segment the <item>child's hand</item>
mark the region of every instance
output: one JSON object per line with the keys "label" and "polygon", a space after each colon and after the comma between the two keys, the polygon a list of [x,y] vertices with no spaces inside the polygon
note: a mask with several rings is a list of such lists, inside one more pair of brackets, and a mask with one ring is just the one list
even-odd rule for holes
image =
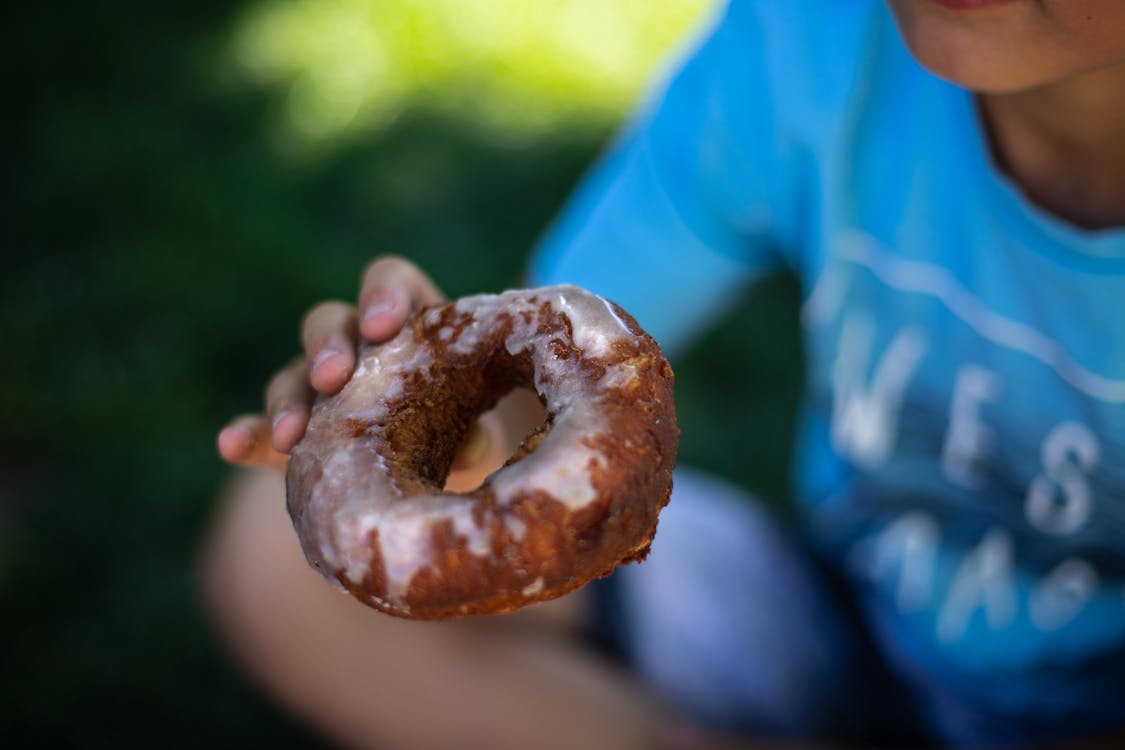
{"label": "child's hand", "polygon": [[[386,342],[397,334],[410,314],[419,308],[444,301],[445,297],[432,281],[416,266],[402,258],[384,257],[372,262],[365,271],[356,307],[341,301],[328,301],[317,304],[304,317],[300,333],[304,354],[274,375],[265,389],[265,413],[244,415],[234,418],[218,435],[218,451],[224,460],[237,465],[284,469],[288,454],[304,435],[313,401],[317,393],[330,395],[339,391],[351,377],[356,365],[356,350],[360,339],[376,344]],[[487,452],[488,440],[479,430],[474,430],[463,447],[456,466],[460,468],[473,464]]]}

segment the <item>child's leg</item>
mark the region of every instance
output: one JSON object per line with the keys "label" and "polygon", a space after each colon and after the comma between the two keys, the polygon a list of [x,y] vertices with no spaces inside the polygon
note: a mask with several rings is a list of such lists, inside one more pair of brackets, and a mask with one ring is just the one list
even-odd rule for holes
{"label": "child's leg", "polygon": [[604,748],[616,750],[654,746],[651,735],[655,712],[632,682],[586,648],[576,636],[583,618],[581,597],[569,597],[508,616],[439,623],[404,621],[373,611],[329,587],[305,562],[284,507],[283,481],[279,475],[247,472],[235,478],[203,554],[204,595],[220,630],[243,666],[275,696],[338,742],[350,747],[421,748]]}
{"label": "child's leg", "polygon": [[676,474],[672,501],[662,514],[650,558],[643,565],[620,567],[611,582],[622,622],[622,650],[637,672],[664,698],[705,724],[741,732],[810,738],[847,737],[872,728],[865,710],[866,691],[885,687],[871,684],[867,652],[853,622],[816,566],[791,536],[752,498],[735,486],[697,471],[679,469]]}

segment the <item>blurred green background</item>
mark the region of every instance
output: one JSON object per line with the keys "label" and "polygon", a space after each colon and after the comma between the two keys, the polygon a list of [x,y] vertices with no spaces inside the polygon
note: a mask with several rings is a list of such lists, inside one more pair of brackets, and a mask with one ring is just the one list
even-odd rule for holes
{"label": "blurred green background", "polygon": [[[450,295],[496,290],[517,282],[529,248],[650,78],[710,9],[707,0],[473,0],[270,0],[250,2],[108,0],[95,3],[21,3],[7,11],[2,50],[10,105],[2,310],[0,441],[0,745],[113,747],[316,746],[319,740],[260,696],[228,662],[197,603],[194,560],[226,471],[214,454],[214,434],[230,415],[259,408],[261,387],[274,369],[297,351],[297,319],[317,299],[352,296],[365,261],[382,252],[402,253],[424,266]],[[677,402],[684,434],[681,461],[712,468],[775,501],[785,498],[790,420],[799,383],[794,284],[772,280],[677,363]]]}

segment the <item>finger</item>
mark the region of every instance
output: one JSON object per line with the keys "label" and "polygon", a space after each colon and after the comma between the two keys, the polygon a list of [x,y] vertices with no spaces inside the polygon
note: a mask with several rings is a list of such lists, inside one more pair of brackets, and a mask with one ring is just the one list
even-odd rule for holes
{"label": "finger", "polygon": [[284,470],[287,459],[286,455],[273,449],[270,440],[270,426],[268,421],[263,415],[244,415],[234,419],[219,432],[217,439],[217,446],[220,456],[226,461],[234,465]]}
{"label": "finger", "polygon": [[445,489],[455,492],[466,492],[480,486],[488,475],[503,465],[508,456],[505,444],[503,426],[496,414],[491,412],[484,415],[473,425],[463,441],[456,456],[449,476],[446,480]]}
{"label": "finger", "polygon": [[472,467],[482,459],[488,451],[489,443],[488,434],[478,421],[472,425],[459,448],[452,466],[452,471],[461,471]]}
{"label": "finger", "polygon": [[355,354],[357,339],[355,311],[351,306],[339,301],[330,301],[316,305],[306,315],[302,324],[301,337],[311,384],[319,392],[329,394],[337,393],[350,377],[355,366]]}
{"label": "finger", "polygon": [[297,359],[292,364],[278,372],[271,380],[266,389],[266,416],[269,426],[270,441],[274,449],[282,453],[288,453],[304,435],[314,394],[309,384],[309,369],[304,359]]}
{"label": "finger", "polygon": [[363,338],[374,343],[381,343],[396,335],[411,312],[422,307],[443,302],[445,297],[431,279],[412,263],[400,257],[388,256],[373,261],[365,271],[359,294],[359,330]]}

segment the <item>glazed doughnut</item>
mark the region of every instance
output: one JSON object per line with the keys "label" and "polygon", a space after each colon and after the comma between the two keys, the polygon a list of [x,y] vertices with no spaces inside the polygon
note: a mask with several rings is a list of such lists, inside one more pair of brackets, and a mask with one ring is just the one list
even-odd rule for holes
{"label": "glazed doughnut", "polygon": [[[669,499],[678,435],[672,397],[672,373],[658,346],[621,307],[578,287],[560,286],[471,297],[422,310],[389,343],[361,346],[356,372],[341,392],[315,404],[305,436],[292,452],[287,471],[287,506],[309,563],[364,603],[402,618],[431,619],[507,611],[566,593],[595,577],[607,575],[618,563],[643,559],[655,531],[658,513]],[[546,408],[546,422],[527,436],[511,459],[470,493],[452,493],[442,489],[459,444],[477,417],[517,386],[533,388]]]}

